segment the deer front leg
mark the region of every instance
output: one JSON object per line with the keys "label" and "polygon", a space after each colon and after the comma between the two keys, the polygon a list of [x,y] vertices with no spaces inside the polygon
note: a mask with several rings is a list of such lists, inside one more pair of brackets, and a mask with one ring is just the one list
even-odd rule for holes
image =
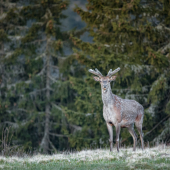
{"label": "deer front leg", "polygon": [[113,151],[113,131],[112,127],[109,123],[105,123],[107,124],[108,132],[109,132],[109,136],[110,138],[109,137],[110,147],[110,151]]}
{"label": "deer front leg", "polygon": [[119,152],[119,141],[120,129],[120,125],[118,124],[114,127],[116,127],[116,142],[117,148],[117,152]]}

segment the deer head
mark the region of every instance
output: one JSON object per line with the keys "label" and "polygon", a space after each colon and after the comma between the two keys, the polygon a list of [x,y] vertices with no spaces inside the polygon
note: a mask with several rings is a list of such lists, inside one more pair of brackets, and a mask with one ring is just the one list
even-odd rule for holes
{"label": "deer head", "polygon": [[89,72],[96,75],[98,75],[93,77],[95,81],[99,81],[101,85],[101,89],[102,88],[104,92],[108,92],[107,91],[110,86],[110,82],[115,80],[116,78],[116,76],[111,76],[120,70],[119,66],[118,68],[113,71],[111,70],[113,69],[110,69],[107,75],[108,76],[103,76],[100,71],[96,68],[95,70],[91,69],[89,69]]}

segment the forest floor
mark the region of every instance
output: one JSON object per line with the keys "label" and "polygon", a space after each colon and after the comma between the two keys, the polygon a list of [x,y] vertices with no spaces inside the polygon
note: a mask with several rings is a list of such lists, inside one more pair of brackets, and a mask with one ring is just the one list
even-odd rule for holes
{"label": "forest floor", "polygon": [[15,156],[9,157],[4,157],[0,156],[0,169],[7,170],[133,170],[131,169],[137,170],[141,169],[166,170],[170,170],[170,148],[164,145],[152,148],[146,148],[143,152],[141,149],[137,149],[134,153],[131,148],[126,148],[128,149],[121,148],[118,154],[115,148],[113,152],[111,152],[107,149],[85,150],[78,152],[71,153],[65,152],[47,156],[38,154],[34,156],[16,157]]}

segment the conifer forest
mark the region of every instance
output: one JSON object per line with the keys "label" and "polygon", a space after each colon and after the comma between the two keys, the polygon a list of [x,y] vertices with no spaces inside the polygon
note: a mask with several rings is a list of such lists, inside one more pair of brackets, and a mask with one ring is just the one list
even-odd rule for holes
{"label": "conifer forest", "polygon": [[[0,136],[4,137],[6,128],[10,129],[7,135],[11,136],[10,145],[22,147],[25,152],[35,150],[47,154],[53,153],[64,150],[75,150],[79,151],[86,148],[104,148],[109,147],[109,136],[106,123],[103,117],[103,107],[100,83],[93,80],[93,75],[87,70],[97,68],[105,77],[110,69],[120,68],[115,81],[111,83],[113,94],[117,95],[124,99],[133,99],[140,103],[144,108],[143,132],[144,134],[144,145],[148,144],[153,145],[159,141],[170,145],[170,0],[164,0],[49,0],[0,0]],[[122,127],[120,137],[120,146],[133,146],[133,139],[127,129]],[[116,135],[115,128],[113,128],[113,143],[115,144]],[[138,137],[138,146],[140,146],[139,135],[135,127]],[[3,146],[1,144],[4,139],[0,139],[0,150]]]}

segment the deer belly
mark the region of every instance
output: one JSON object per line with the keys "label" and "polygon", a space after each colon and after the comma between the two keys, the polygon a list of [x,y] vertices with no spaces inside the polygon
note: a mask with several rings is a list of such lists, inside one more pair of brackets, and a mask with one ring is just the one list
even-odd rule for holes
{"label": "deer belly", "polygon": [[121,127],[124,128],[129,127],[131,124],[132,123],[126,120],[122,120],[120,124]]}
{"label": "deer belly", "polygon": [[134,123],[136,115],[132,114],[128,114],[130,115],[123,115],[123,118],[120,124],[121,124],[121,127],[127,127],[132,124]]}
{"label": "deer belly", "polygon": [[103,114],[105,121],[109,123],[110,122],[112,122],[112,124],[117,124],[118,122],[116,115],[117,114],[113,111],[112,107],[106,107],[104,113]]}

